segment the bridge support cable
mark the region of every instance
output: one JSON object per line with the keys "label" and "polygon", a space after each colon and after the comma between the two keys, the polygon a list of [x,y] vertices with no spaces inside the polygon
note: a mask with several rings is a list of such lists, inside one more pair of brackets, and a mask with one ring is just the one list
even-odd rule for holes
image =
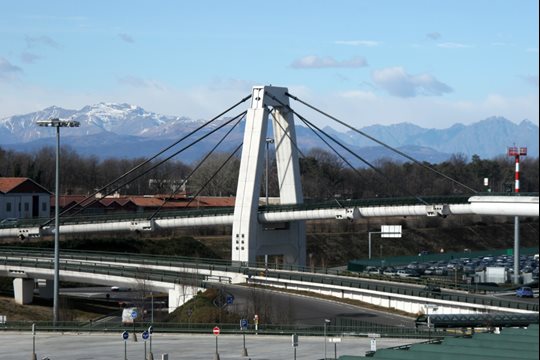
{"label": "bridge support cable", "polygon": [[[397,183],[389,177],[382,171],[373,165],[369,162],[358,155],[346,146],[341,143],[333,137],[315,125],[311,122],[295,113],[306,126],[311,130],[336,153],[339,157],[343,159],[343,156],[338,152],[326,141],[317,133],[317,131],[321,133],[355,157],[363,162],[379,175],[389,182],[394,184],[398,186],[403,191],[407,194],[415,198],[420,202],[426,205],[430,204],[420,197],[420,196],[413,194],[399,183]],[[348,161],[347,163],[357,174],[361,176],[357,169],[355,169]]]}
{"label": "bridge support cable", "polygon": [[[319,132],[325,135],[329,139],[344,149],[359,160],[363,162],[379,175],[391,183],[396,183],[383,172],[377,168],[368,161],[360,156],[343,144],[338,141],[333,137],[299,114],[293,109],[289,107],[290,111],[295,115],[322,141],[338,156],[362,179],[365,179],[358,170],[348,161],[332,146],[317,132]],[[409,195],[415,198],[420,202],[426,205],[431,205],[417,195],[413,194],[409,191],[401,186],[400,184],[395,184],[403,191]],[[273,98],[274,101],[279,101],[279,99]]]}
{"label": "bridge support cable", "polygon": [[285,94],[294,100],[299,102],[317,112],[361,135],[396,153],[404,157],[418,165],[445,178],[458,185],[459,185],[475,194],[479,192],[478,191],[468,186],[436,169],[421,162],[415,159],[409,155],[379,140],[362,131],[357,129],[342,121],[311,105],[308,103],[289,93]]}
{"label": "bridge support cable", "polygon": [[245,117],[245,115],[237,121],[227,132],[220,140],[204,157],[190,173],[185,178],[180,185],[178,185],[171,195],[163,200],[163,202],[152,214],[147,220],[152,220],[161,210],[165,205],[169,199],[173,198],[178,192],[187,182],[193,175],[216,150],[230,134],[236,127]]}
{"label": "bridge support cable", "polygon": [[187,208],[198,196],[204,189],[215,177],[230,160],[241,148],[243,144],[244,143],[240,143],[240,144],[228,157],[212,175],[203,185],[192,198],[185,206]]}
{"label": "bridge support cable", "polygon": [[[178,140],[164,148],[154,155],[153,156],[137,165],[133,168],[108,183],[87,196],[79,203],[74,204],[60,213],[59,216],[65,215],[76,207],[81,205],[85,208],[95,202],[95,196],[106,189],[139,169],[155,159],[181,142],[212,123],[251,98],[253,94],[249,94],[222,112],[198,127]],[[53,222],[55,219],[53,218],[40,225],[42,227],[46,226]],[[88,200],[92,200],[88,206],[83,204]]]}
{"label": "bridge support cable", "polygon": [[[142,173],[137,174],[136,176],[121,184],[106,193],[107,196],[117,191],[132,182],[140,178],[177,155],[190,148],[199,142],[203,140],[239,118],[245,116],[246,111],[241,113],[230,119],[214,129],[200,137],[176,152],[161,160],[149,168],[145,169]],[[78,214],[85,209],[85,208],[98,201],[98,199],[93,199],[90,203],[86,204],[80,208],[74,213],[69,216],[71,217]]]}

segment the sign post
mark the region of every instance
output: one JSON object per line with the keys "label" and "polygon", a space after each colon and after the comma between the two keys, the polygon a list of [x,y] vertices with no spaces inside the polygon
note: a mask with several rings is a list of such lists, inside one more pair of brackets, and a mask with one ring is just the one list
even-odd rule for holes
{"label": "sign post", "polygon": [[154,360],[153,356],[152,347],[153,328],[153,327],[154,326],[149,326],[147,332],[148,330],[149,336],[149,353],[148,360]]}
{"label": "sign post", "polygon": [[368,333],[368,337],[372,338],[371,339],[370,344],[370,350],[373,351],[377,351],[377,349],[376,338],[380,338],[381,335],[377,333]]}
{"label": "sign post", "polygon": [[342,339],[339,337],[332,337],[334,338],[329,338],[329,342],[335,343],[334,344],[334,359],[338,359],[337,354],[337,343],[341,342]]}
{"label": "sign post", "polygon": [[254,321],[256,334],[257,334],[258,328],[259,319],[258,314],[255,314],[254,317]]}
{"label": "sign post", "polygon": [[[381,231],[375,232],[368,232],[368,258],[371,259],[372,255],[371,256],[372,252],[371,239],[372,234],[381,234],[382,239],[383,238],[401,238],[402,236],[402,226],[400,225],[381,225]],[[382,258],[382,253],[381,256]]]}
{"label": "sign post", "polygon": [[127,341],[129,337],[129,333],[126,331],[125,330],[122,334],[122,337],[124,341],[124,360],[127,360]]}
{"label": "sign post", "polygon": [[144,359],[147,360],[147,350],[146,343],[149,337],[149,334],[147,330],[143,331],[141,336],[144,342]]}
{"label": "sign post", "polygon": [[32,356],[32,360],[37,360],[36,354],[35,351],[35,339],[36,327],[34,322],[32,325],[33,347]]}
{"label": "sign post", "polygon": [[298,346],[298,336],[297,334],[293,334],[292,337],[292,345],[294,352],[294,360],[296,360],[296,349]]}
{"label": "sign post", "polygon": [[213,333],[215,336],[216,343],[215,352],[214,360],[220,360],[218,349],[218,337],[220,333],[220,328],[217,326],[216,325],[213,329]]}
{"label": "sign post", "polygon": [[242,332],[243,338],[243,345],[242,356],[246,357],[248,354],[245,341],[245,330],[247,329],[248,325],[248,320],[246,319],[241,319],[240,322],[240,328]]}
{"label": "sign post", "polygon": [[130,316],[132,320],[133,324],[133,341],[136,342],[137,342],[137,338],[135,330],[135,319],[137,318],[138,314],[136,309],[132,309]]}

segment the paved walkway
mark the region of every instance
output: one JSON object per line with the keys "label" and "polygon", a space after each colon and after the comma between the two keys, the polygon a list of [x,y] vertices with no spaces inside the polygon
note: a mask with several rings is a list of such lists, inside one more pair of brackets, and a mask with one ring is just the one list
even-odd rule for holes
{"label": "paved walkway", "polygon": [[[124,344],[127,345],[127,360],[144,360],[144,342],[138,333],[138,341],[134,342],[131,337],[124,343],[121,334],[101,334],[89,333],[74,334],[38,333],[35,337],[37,360],[47,357],[51,360],[124,360]],[[246,336],[247,357],[242,357],[243,340],[241,335],[219,335],[218,340],[219,360],[275,360],[294,359],[291,336],[274,336],[250,335]],[[168,360],[184,359],[189,360],[215,360],[216,339],[214,335],[154,334],[152,345],[154,360],[162,360],[162,354],[168,354]],[[32,358],[32,335],[28,333],[0,332],[0,359],[13,360],[27,360]],[[324,337],[304,337],[300,336],[296,359],[301,360],[309,360],[324,359]],[[337,343],[337,355],[363,355],[370,350],[371,339],[355,337],[343,337],[340,343]],[[413,339],[384,339],[377,339],[377,348],[384,348],[421,341]],[[328,342],[326,348],[328,358],[334,358],[334,344]],[[149,342],[145,342],[149,353]]]}

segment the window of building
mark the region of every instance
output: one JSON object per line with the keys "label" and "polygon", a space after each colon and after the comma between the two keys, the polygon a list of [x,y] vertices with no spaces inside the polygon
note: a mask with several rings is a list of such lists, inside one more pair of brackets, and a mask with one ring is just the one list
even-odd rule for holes
{"label": "window of building", "polygon": [[12,204],[9,202],[7,202],[6,205],[6,212],[11,212],[12,210]]}
{"label": "window of building", "polygon": [[42,212],[46,212],[47,210],[47,204],[46,202],[42,202]]}
{"label": "window of building", "polygon": [[29,203],[24,203],[24,211],[27,212],[29,211]]}

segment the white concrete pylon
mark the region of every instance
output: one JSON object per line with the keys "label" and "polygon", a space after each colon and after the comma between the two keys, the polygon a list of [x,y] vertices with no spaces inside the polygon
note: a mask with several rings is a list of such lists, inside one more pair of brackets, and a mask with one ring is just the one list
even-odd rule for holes
{"label": "white concrete pylon", "polygon": [[270,111],[268,107],[272,107],[272,122],[276,152],[276,157],[280,204],[299,204],[303,202],[303,197],[301,184],[293,114],[287,108],[289,101],[286,88],[267,86],[253,87],[253,93],[251,106],[247,113],[242,153],[233,222],[232,247],[232,261],[254,264],[258,255],[281,255],[285,264],[305,265],[306,249],[305,226],[304,221],[290,221],[272,228],[266,227],[258,221],[258,210],[264,161],[268,122]]}

